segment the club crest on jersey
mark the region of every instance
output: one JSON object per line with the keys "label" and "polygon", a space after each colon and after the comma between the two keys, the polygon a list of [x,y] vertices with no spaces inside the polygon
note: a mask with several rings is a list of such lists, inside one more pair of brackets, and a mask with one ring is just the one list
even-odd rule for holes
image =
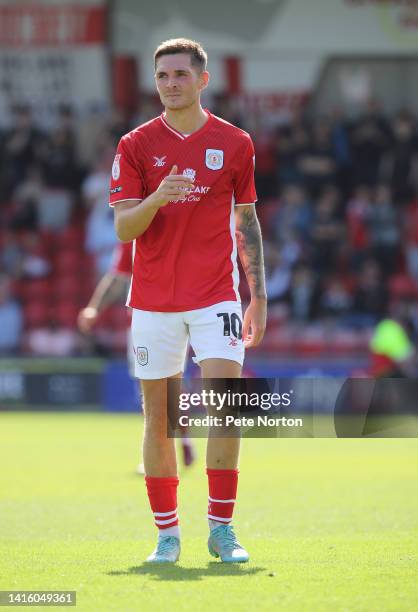
{"label": "club crest on jersey", "polygon": [[117,180],[120,176],[120,162],[121,154],[116,154],[114,160],[112,167],[112,176],[114,180]]}
{"label": "club crest on jersey", "polygon": [[206,149],[206,167],[212,170],[218,170],[222,168],[224,159],[224,154],[223,150],[210,149]]}
{"label": "club crest on jersey", "polygon": [[167,157],[166,155],[160,158],[156,156],[153,156],[154,160],[155,160],[154,167],[161,167],[165,166],[166,162],[166,157]]}
{"label": "club crest on jersey", "polygon": [[190,168],[186,168],[183,172],[183,176],[189,178],[194,181],[196,176],[196,172],[194,169]]}
{"label": "club crest on jersey", "polygon": [[144,366],[148,364],[148,350],[146,347],[138,346],[139,347],[134,347],[134,351],[139,365]]}

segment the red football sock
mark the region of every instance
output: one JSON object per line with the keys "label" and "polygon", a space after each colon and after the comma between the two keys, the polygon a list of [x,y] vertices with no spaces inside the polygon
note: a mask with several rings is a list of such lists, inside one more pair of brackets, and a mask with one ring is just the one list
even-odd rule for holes
{"label": "red football sock", "polygon": [[178,525],[177,506],[177,487],[180,480],[176,477],[150,477],[146,476],[145,479],[150,505],[154,515],[155,524],[159,530],[163,530],[174,527]]}
{"label": "red football sock", "polygon": [[232,520],[233,511],[236,498],[238,479],[238,469],[207,469],[209,489],[208,520],[215,521],[221,524],[229,524]]}

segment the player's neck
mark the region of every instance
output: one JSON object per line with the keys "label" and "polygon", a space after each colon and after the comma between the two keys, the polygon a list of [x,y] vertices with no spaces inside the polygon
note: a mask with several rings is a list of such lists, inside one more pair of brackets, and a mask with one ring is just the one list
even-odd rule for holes
{"label": "player's neck", "polygon": [[165,109],[165,119],[168,124],[180,133],[191,134],[201,128],[205,124],[209,117],[199,104],[198,105],[179,110]]}

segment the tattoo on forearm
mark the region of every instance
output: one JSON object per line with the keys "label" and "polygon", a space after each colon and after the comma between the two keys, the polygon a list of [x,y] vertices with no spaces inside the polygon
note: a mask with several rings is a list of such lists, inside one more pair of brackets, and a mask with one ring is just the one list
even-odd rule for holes
{"label": "tattoo on forearm", "polygon": [[250,289],[252,297],[265,297],[266,293],[265,282],[263,252],[261,233],[260,226],[253,206],[247,208],[245,206],[238,212],[236,225],[237,245],[240,258]]}

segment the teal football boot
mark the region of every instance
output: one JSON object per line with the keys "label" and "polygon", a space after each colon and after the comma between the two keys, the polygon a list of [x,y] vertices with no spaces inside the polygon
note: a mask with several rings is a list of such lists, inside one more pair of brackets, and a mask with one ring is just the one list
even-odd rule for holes
{"label": "teal football boot", "polygon": [[249,559],[249,555],[245,549],[239,543],[234,532],[232,525],[220,525],[211,531],[208,541],[208,545],[209,553],[216,558],[220,557],[221,561],[228,563],[246,563]]}
{"label": "teal football boot", "polygon": [[174,563],[178,561],[180,554],[180,541],[177,537],[173,536],[168,536],[164,537],[160,537],[158,540],[157,546],[154,552],[147,558],[147,562],[154,563]]}

